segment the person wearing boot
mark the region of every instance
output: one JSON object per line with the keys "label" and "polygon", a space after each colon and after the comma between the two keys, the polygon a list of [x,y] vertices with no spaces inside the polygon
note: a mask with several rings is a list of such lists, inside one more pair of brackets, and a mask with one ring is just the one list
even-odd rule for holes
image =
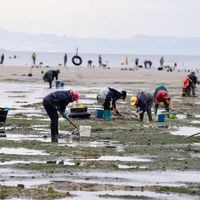
{"label": "person wearing boot", "polygon": [[58,112],[65,118],[67,118],[67,114],[65,111],[67,105],[72,102],[77,101],[79,100],[80,94],[76,92],[70,90],[66,91],[62,90],[63,91],[58,91],[48,94],[43,100],[43,105],[51,121],[51,126],[50,124],[51,130],[51,142],[58,142],[59,133],[58,130],[58,121],[59,115],[58,117]]}

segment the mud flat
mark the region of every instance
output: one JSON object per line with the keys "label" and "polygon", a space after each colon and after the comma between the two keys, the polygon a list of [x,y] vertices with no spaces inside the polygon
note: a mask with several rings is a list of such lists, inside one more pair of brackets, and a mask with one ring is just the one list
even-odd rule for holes
{"label": "mud flat", "polygon": [[[91,115],[91,119],[81,120],[72,120],[78,125],[92,125],[91,137],[81,138],[72,135],[73,127],[65,120],[59,119],[60,140],[58,144],[50,143],[49,121],[41,103],[44,96],[57,89],[48,90],[48,85],[42,82],[41,71],[47,69],[33,69],[33,77],[27,77],[28,69],[24,67],[2,67],[0,88],[2,96],[0,105],[10,107],[6,123],[6,133],[0,133],[0,171],[0,198],[15,199],[91,199],[170,199],[199,199],[200,179],[199,175],[200,165],[200,135],[186,139],[185,137],[200,131],[199,114],[200,116],[199,98],[184,98],[180,96],[181,90],[180,82],[185,72],[165,72],[153,70],[125,71],[118,69],[102,70],[104,69],[62,68],[60,79],[65,82],[65,87],[59,89],[74,89],[81,93],[82,103],[86,104]],[[146,89],[153,92],[154,88],[160,84],[165,84],[175,100],[172,105],[178,114],[176,119],[168,119],[163,123],[154,122],[150,124],[146,118],[142,125],[132,114],[135,108],[131,107],[129,102],[130,96],[142,90]],[[98,106],[95,99],[97,91],[106,86],[128,90],[128,97],[126,101],[117,102],[118,108],[123,116],[112,116],[112,121],[107,121],[96,119],[95,112]],[[8,72],[14,69],[13,76]],[[199,92],[197,87],[197,96]]]}

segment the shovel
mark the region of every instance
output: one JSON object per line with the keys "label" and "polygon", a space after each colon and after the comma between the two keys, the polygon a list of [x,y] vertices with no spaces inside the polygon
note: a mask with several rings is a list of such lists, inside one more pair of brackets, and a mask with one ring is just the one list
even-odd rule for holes
{"label": "shovel", "polygon": [[185,139],[195,136],[200,134],[200,132],[193,134],[189,136],[185,137]]}
{"label": "shovel", "polygon": [[64,117],[64,118],[68,120],[68,121],[77,131],[76,132],[74,131],[73,130],[72,134],[80,135],[80,132],[78,127],[67,117],[62,116]]}

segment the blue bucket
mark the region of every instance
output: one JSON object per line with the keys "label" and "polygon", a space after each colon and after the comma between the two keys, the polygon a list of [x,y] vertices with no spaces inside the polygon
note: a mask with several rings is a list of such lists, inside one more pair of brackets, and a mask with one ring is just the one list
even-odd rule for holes
{"label": "blue bucket", "polygon": [[64,87],[64,82],[58,81],[56,81],[56,88],[63,87]]}
{"label": "blue bucket", "polygon": [[104,111],[103,115],[105,120],[110,121],[111,119],[111,111],[109,110],[104,110]]}
{"label": "blue bucket", "polygon": [[96,117],[99,118],[104,118],[104,110],[102,109],[97,109],[96,112]]}
{"label": "blue bucket", "polygon": [[158,114],[158,122],[165,122],[165,114]]}

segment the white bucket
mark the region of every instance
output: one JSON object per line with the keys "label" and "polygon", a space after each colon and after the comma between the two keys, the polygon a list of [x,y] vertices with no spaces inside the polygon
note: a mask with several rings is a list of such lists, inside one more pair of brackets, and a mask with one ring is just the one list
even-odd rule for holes
{"label": "white bucket", "polygon": [[79,130],[80,132],[80,136],[83,137],[90,137],[91,131],[91,126],[80,126]]}

